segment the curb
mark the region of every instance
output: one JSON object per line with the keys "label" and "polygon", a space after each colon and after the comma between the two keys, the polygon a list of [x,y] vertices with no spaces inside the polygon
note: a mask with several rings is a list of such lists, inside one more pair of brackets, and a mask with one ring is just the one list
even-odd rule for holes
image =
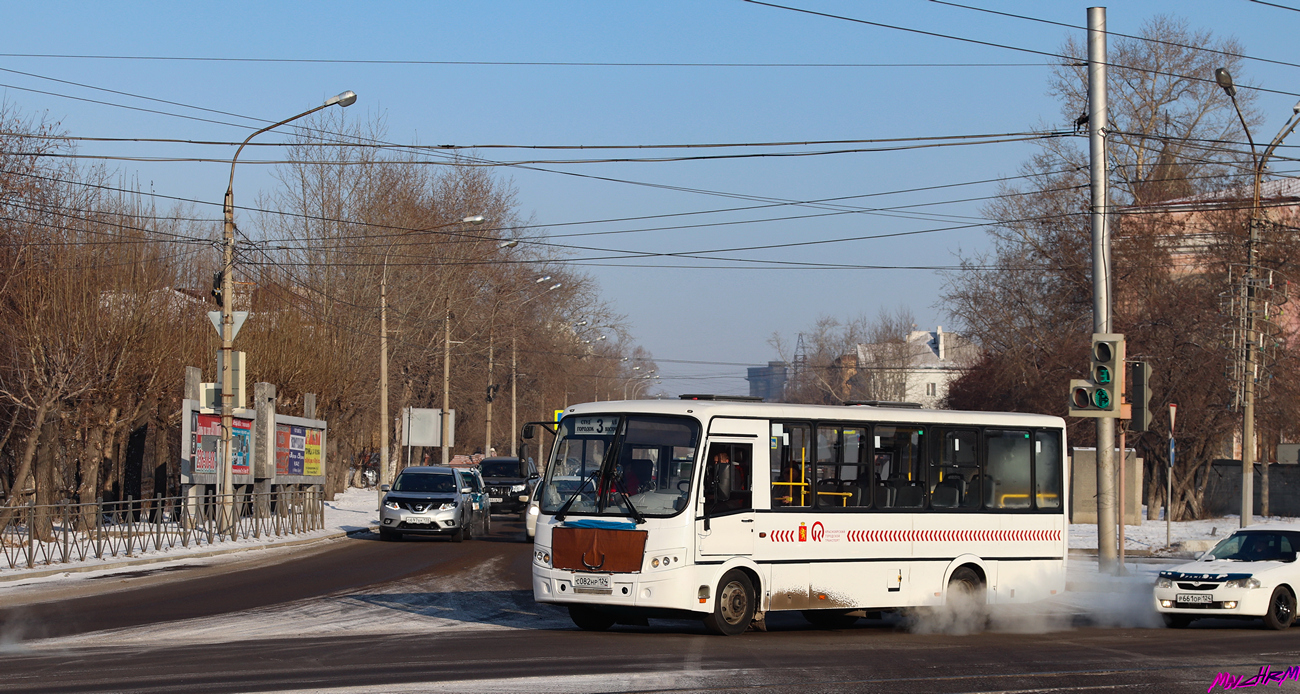
{"label": "curb", "polygon": [[243,552],[299,546],[373,532],[369,528],[347,531],[340,531],[321,536],[296,540],[291,540],[178,555],[166,555],[89,565],[72,566],[71,563],[55,569],[31,570],[13,569],[9,571],[24,571],[18,574],[0,574],[0,584],[24,579],[45,577],[65,573],[79,573],[114,569],[187,559],[203,558]]}

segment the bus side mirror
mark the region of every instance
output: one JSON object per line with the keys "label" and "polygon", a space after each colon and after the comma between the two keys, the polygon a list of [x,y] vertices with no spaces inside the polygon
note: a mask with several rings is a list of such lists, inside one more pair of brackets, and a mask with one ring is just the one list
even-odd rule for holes
{"label": "bus side mirror", "polygon": [[528,424],[523,427],[522,433],[522,437],[527,440],[533,439],[535,435],[535,428],[533,424]]}

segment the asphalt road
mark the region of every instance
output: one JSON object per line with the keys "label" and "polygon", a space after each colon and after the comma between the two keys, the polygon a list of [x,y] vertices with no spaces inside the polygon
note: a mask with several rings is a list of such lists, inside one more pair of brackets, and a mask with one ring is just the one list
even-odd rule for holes
{"label": "asphalt road", "polygon": [[[437,540],[386,543],[366,538],[344,540],[269,560],[181,569],[149,569],[48,592],[0,594],[0,692],[243,692],[268,691],[403,692],[413,691],[654,692],[1033,692],[1091,690],[1154,692],[1206,692],[1219,672],[1250,676],[1266,665],[1276,669],[1300,664],[1300,626],[1288,633],[1266,632],[1253,623],[1222,622],[1184,630],[1097,628],[1076,620],[1035,633],[987,632],[969,635],[916,633],[898,619],[862,620],[854,628],[832,631],[813,630],[797,615],[774,615],[767,630],[730,638],[710,636],[696,623],[652,620],[649,627],[620,626],[602,635],[575,630],[560,610],[534,604],[527,589],[530,546],[518,541],[518,525],[498,516],[492,538],[458,544]],[[1285,682],[1279,689],[1300,689],[1300,682]]]}

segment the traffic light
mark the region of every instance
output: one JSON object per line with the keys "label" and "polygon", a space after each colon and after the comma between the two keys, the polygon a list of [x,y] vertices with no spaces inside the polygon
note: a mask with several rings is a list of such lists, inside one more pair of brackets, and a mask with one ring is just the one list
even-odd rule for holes
{"label": "traffic light", "polygon": [[223,273],[219,271],[213,273],[212,289],[211,294],[218,306],[223,306],[223,301],[222,291],[223,285]]}
{"label": "traffic light", "polygon": [[1120,404],[1124,386],[1124,339],[1122,334],[1094,333],[1092,339],[1090,378],[1086,380],[1075,379],[1070,381],[1069,415],[1079,417],[1119,417],[1121,412]]}
{"label": "traffic light", "polygon": [[1150,384],[1151,366],[1145,362],[1134,362],[1131,366],[1131,419],[1129,429],[1133,431],[1145,431],[1149,428],[1151,421],[1151,413],[1149,407],[1151,392]]}
{"label": "traffic light", "polygon": [[1123,334],[1094,333],[1092,337],[1092,359],[1091,380],[1097,387],[1093,394],[1092,403],[1096,408],[1108,413],[1104,416],[1118,417],[1120,413],[1120,404],[1124,392],[1125,370],[1125,346]]}

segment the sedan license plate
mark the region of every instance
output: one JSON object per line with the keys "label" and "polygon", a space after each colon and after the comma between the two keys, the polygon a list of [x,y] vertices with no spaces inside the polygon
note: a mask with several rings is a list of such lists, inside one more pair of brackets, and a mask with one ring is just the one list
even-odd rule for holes
{"label": "sedan license plate", "polygon": [[1212,595],[1207,593],[1193,594],[1179,593],[1181,594],[1176,594],[1176,602],[1181,603],[1212,603],[1213,601]]}
{"label": "sedan license plate", "polygon": [[408,524],[428,524],[433,522],[433,519],[428,517],[414,516],[409,516],[402,520]]}
{"label": "sedan license plate", "polygon": [[502,502],[503,501],[503,497],[490,497],[490,501],[496,503]]}
{"label": "sedan license plate", "polygon": [[575,574],[573,579],[574,593],[611,594],[612,590],[611,576],[607,575]]}

